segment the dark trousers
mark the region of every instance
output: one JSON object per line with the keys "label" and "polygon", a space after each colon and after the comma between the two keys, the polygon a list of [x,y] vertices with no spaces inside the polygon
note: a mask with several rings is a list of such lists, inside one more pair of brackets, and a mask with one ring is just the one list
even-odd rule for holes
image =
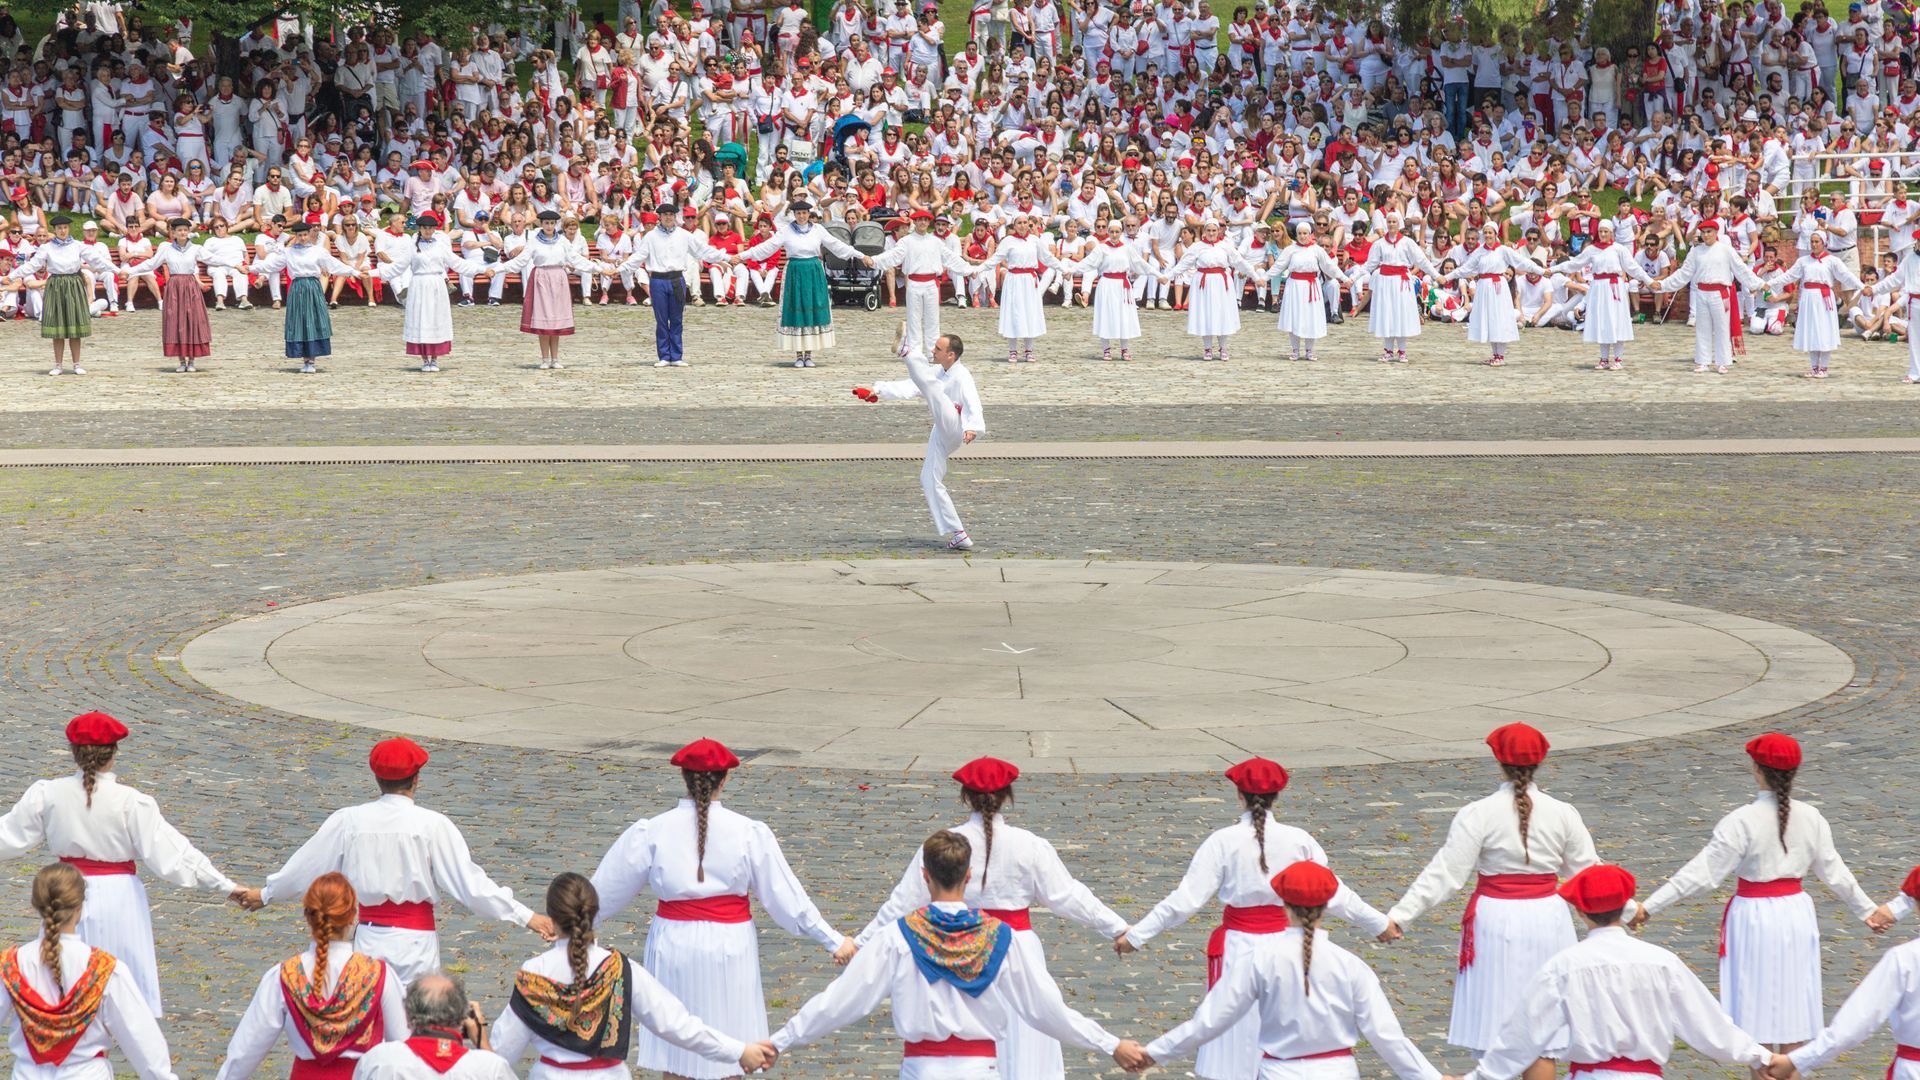
{"label": "dark trousers", "polygon": [[687,299],[684,275],[679,273],[651,274],[649,293],[656,324],[656,343],[658,358],[663,361],[678,362],[683,358],[684,307]]}

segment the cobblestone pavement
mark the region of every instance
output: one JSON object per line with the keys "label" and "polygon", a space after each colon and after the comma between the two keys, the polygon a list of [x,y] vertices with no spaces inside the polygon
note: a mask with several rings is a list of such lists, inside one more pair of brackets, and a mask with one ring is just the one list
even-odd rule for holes
{"label": "cobblestone pavement", "polygon": [[[123,769],[232,875],[256,883],[335,806],[367,796],[366,732],[297,720],[212,695],[181,675],[179,648],[207,627],[275,605],[437,580],[648,562],[933,555],[910,466],[800,465],[109,469],[17,469],[0,472],[0,607],[10,618],[0,649],[0,726],[16,749],[0,765],[0,791],[66,768],[57,726],[77,710],[99,706],[134,722]],[[975,555],[1233,560],[1491,576],[1657,597],[1790,624],[1840,645],[1858,665],[1852,686],[1769,723],[1807,740],[1806,792],[1823,805],[1854,868],[1874,895],[1889,896],[1916,857],[1912,798],[1916,571],[1912,552],[1920,463],[1908,457],[1352,462],[956,462],[952,483],[982,545]],[[556,870],[588,867],[631,818],[664,806],[678,780],[667,768],[435,742],[424,799],[463,823],[481,861],[524,896],[537,896]],[[950,786],[886,772],[749,767],[730,790],[735,806],[772,822],[828,917],[850,929],[871,914],[919,837],[958,816]],[[1556,754],[1544,783],[1583,807],[1606,856],[1627,863],[1650,889],[1693,853],[1718,815],[1751,794],[1739,746],[1761,723],[1625,748]],[[1099,895],[1133,918],[1166,893],[1198,839],[1231,817],[1230,789],[1217,777],[1056,777],[1023,784],[1015,818],[1054,839]],[[1437,845],[1452,809],[1495,783],[1487,762],[1300,770],[1279,812],[1316,833],[1364,896],[1388,905]],[[153,888],[173,1037],[185,1076],[208,1076],[257,974],[303,940],[298,914],[281,906],[255,917],[161,884]],[[1183,1018],[1202,988],[1199,948],[1210,925],[1199,920],[1123,962],[1085,931],[1046,919],[1041,928],[1071,1000],[1123,1033],[1152,1034]],[[1392,949],[1341,937],[1378,966],[1411,1034],[1453,1069],[1466,1060],[1443,1046],[1459,897]],[[536,944],[528,936],[450,912],[444,948],[491,1009],[502,1005],[505,976]],[[860,1026],[791,1059],[791,1076],[887,1076],[897,1050],[884,1020]],[[833,974],[824,955],[764,929],[765,972],[776,1023]],[[1830,1009],[1884,949],[1821,894]],[[1648,930],[1709,977],[1722,895],[1683,905]],[[36,860],[6,867],[0,933],[29,936],[24,889]],[[1883,1037],[1829,1075],[1877,1077],[1890,1050]],[[1669,1077],[1735,1076],[1684,1052]],[[637,950],[639,934],[621,919],[608,938]],[[1074,1075],[1095,1075],[1095,1062],[1070,1054]],[[1361,1055],[1364,1076],[1385,1075],[1376,1057]]]}
{"label": "cobblestone pavement", "polygon": [[[579,332],[565,343],[566,370],[540,372],[532,342],[518,331],[518,307],[458,309],[453,357],[439,376],[423,375],[401,355],[399,308],[347,307],[335,313],[335,352],[319,376],[303,377],[283,357],[279,312],[213,312],[214,352],[199,376],[179,378],[159,354],[159,314],[149,310],[98,322],[85,354],[89,376],[69,380],[46,377],[50,351],[28,321],[4,325],[9,359],[0,369],[5,411],[440,408],[481,409],[770,406],[785,408],[843,402],[852,383],[900,376],[889,350],[899,312],[836,311],[841,347],[824,353],[815,371],[783,369],[774,345],[775,312],[759,308],[690,310],[687,370],[655,371],[651,312],[622,305],[580,312]],[[1799,379],[1807,364],[1784,337],[1749,337],[1751,353],[1728,377],[1692,374],[1693,334],[1682,324],[1640,327],[1624,373],[1593,372],[1593,350],[1571,331],[1529,330],[1504,369],[1486,369],[1484,349],[1466,343],[1464,328],[1429,324],[1404,367],[1382,367],[1362,319],[1335,327],[1316,364],[1289,363],[1271,315],[1248,312],[1230,364],[1202,364],[1180,312],[1149,310],[1133,364],[1100,363],[1086,309],[1052,310],[1039,364],[1006,366],[993,310],[948,309],[942,326],[966,337],[988,401],[1043,406],[1198,404],[1525,403],[1543,404],[1906,401],[1920,398],[1920,388],[1902,384],[1906,347],[1849,340],[1826,382]]]}

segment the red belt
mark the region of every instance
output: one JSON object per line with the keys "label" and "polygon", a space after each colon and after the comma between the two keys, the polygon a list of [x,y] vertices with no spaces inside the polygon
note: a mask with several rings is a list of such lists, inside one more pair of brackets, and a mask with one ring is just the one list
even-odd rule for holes
{"label": "red belt", "polygon": [[1262,1053],[1263,1060],[1282,1061],[1304,1061],[1330,1059],[1354,1056],[1354,1050],[1349,1047],[1312,1054],[1288,1058],[1281,1058],[1270,1054]]}
{"label": "red belt", "polygon": [[1202,282],[1210,275],[1218,275],[1221,279],[1224,286],[1230,282],[1229,269],[1222,267],[1203,267],[1198,269],[1198,273]]}
{"label": "red belt", "polygon": [[1121,273],[1105,273],[1101,276],[1106,279],[1117,280],[1123,283],[1123,287],[1130,288],[1130,280],[1127,274]]}
{"label": "red belt", "polygon": [[436,929],[434,906],[431,901],[403,902],[388,902],[361,905],[358,918],[362,924],[379,927],[431,932]]}
{"label": "red belt", "polygon": [[1587,1063],[1572,1063],[1569,1075],[1603,1071],[1621,1072],[1660,1076],[1664,1076],[1662,1066],[1654,1061],[1620,1058],[1614,1058],[1603,1062]]}
{"label": "red belt", "polygon": [[81,857],[62,857],[58,860],[77,869],[85,876],[136,875],[137,869],[135,861],[104,861]]}
{"label": "red belt", "polygon": [[1460,923],[1461,929],[1458,960],[1459,971],[1465,971],[1471,967],[1475,958],[1475,929],[1478,901],[1484,896],[1500,899],[1541,899],[1555,896],[1559,883],[1558,875],[1548,874],[1517,874],[1479,875],[1475,889],[1468,901]]}
{"label": "red belt", "polygon": [[1830,308],[1834,307],[1833,292],[1831,285],[1826,283],[1810,282],[1802,282],[1801,287],[1806,290],[1816,291],[1824,295]]}
{"label": "red belt", "polygon": [[923,283],[937,282],[941,275],[937,274],[908,274],[908,279],[910,282]]}
{"label": "red belt", "polygon": [[1700,284],[1696,286],[1700,290],[1720,294],[1727,308],[1731,347],[1734,353],[1744,355],[1745,351],[1741,321],[1738,290],[1732,284]]}
{"label": "red belt", "polygon": [[1308,302],[1317,302],[1321,300],[1319,285],[1320,275],[1316,272],[1293,272],[1288,274],[1289,280],[1308,283]]}
{"label": "red belt", "polygon": [[656,916],[666,920],[724,923],[745,923],[753,921],[749,899],[742,895],[721,895],[707,898],[680,900],[662,900],[657,903]]}
{"label": "red belt", "polygon": [[[1802,878],[1784,878],[1758,882],[1745,879],[1737,879],[1735,896],[1750,898],[1774,898],[1799,894],[1803,892]],[[1723,912],[1719,938],[1719,955],[1723,958],[1726,954],[1726,919],[1734,898],[1730,898]]]}
{"label": "red belt", "polygon": [[1909,309],[1917,302],[1920,302],[1920,292],[1909,292],[1907,294]]}
{"label": "red belt", "polygon": [[1006,272],[1014,274],[1028,274],[1038,277],[1041,272],[1041,267],[1036,266],[1032,267],[1006,267]]}
{"label": "red belt", "polygon": [[294,1057],[290,1071],[290,1080],[351,1080],[358,1062],[358,1057],[337,1056],[324,1061]]}
{"label": "red belt", "polygon": [[1911,1046],[1902,1044],[1897,1046],[1894,1061],[1890,1063],[1886,1075],[1886,1080],[1893,1080],[1899,1061],[1920,1061],[1920,1047]]}
{"label": "red belt", "polygon": [[980,911],[984,915],[991,916],[1006,924],[1014,930],[1031,930],[1030,908],[1014,909],[984,909]]}
{"label": "red belt", "polygon": [[904,1045],[903,1056],[908,1058],[923,1057],[997,1057],[997,1045],[993,1039],[969,1039],[956,1036],[950,1036],[941,1040],[908,1041]]}
{"label": "red belt", "polygon": [[1271,934],[1283,932],[1289,928],[1290,922],[1285,906],[1265,905],[1240,907],[1228,905],[1223,908],[1222,922],[1210,935],[1205,951],[1207,962],[1208,987],[1215,985],[1221,976],[1225,946],[1225,937],[1228,930],[1253,934]]}
{"label": "red belt", "polygon": [[1622,299],[1620,285],[1623,276],[1614,272],[1613,274],[1595,274],[1593,280],[1611,282],[1615,301]]}
{"label": "red belt", "polygon": [[1397,266],[1383,265],[1377,268],[1378,273],[1393,278],[1398,278],[1404,280],[1409,277],[1410,268],[1405,266]]}
{"label": "red belt", "polygon": [[544,1056],[538,1059],[541,1064],[566,1071],[591,1071],[611,1068],[625,1065],[624,1059],[596,1058],[573,1062],[562,1062]]}

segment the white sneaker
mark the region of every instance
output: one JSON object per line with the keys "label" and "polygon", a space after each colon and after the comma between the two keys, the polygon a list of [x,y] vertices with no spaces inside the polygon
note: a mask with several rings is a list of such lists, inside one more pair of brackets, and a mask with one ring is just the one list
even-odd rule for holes
{"label": "white sneaker", "polygon": [[947,546],[951,550],[972,550],[973,544],[965,529],[954,532]]}
{"label": "white sneaker", "polygon": [[[562,363],[557,358],[552,361],[551,365],[551,369],[558,370],[562,368]],[[439,370],[437,364],[435,370]]]}
{"label": "white sneaker", "polygon": [[[672,362],[664,359],[656,360],[655,367],[658,368],[664,368],[672,366]],[[794,366],[799,366],[797,359]]]}
{"label": "white sneaker", "polygon": [[317,373],[317,365],[311,361],[303,363],[301,370],[302,373]]}
{"label": "white sneaker", "polygon": [[134,310],[133,305],[130,301],[123,303],[121,309],[123,313],[130,313]]}
{"label": "white sneaker", "polygon": [[56,366],[48,371],[49,376],[60,376],[63,372],[63,368]]}
{"label": "white sneaker", "polygon": [[539,364],[539,368],[543,370],[550,369],[552,365],[550,359],[542,359]]}
{"label": "white sneaker", "polygon": [[70,373],[76,375],[82,375],[86,374],[86,370],[77,364],[76,364],[70,369]]}
{"label": "white sneaker", "polygon": [[682,368],[690,365],[683,359],[670,361],[669,366],[677,368]]}

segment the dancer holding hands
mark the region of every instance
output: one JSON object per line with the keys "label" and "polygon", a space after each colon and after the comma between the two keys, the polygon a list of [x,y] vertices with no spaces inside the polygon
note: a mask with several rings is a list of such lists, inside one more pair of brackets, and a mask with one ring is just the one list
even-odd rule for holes
{"label": "dancer holding hands", "polygon": [[1290,360],[1315,360],[1315,343],[1328,335],[1326,307],[1321,290],[1323,278],[1347,285],[1352,281],[1317,241],[1310,221],[1301,221],[1295,231],[1295,243],[1280,251],[1271,264],[1270,273],[1285,276],[1278,319],[1279,328],[1290,336]]}
{"label": "dancer holding hands", "polygon": [[1510,271],[1517,270],[1532,274],[1545,274],[1545,269],[1516,250],[1501,243],[1499,226],[1489,224],[1484,228],[1482,243],[1469,254],[1452,273],[1443,276],[1443,280],[1459,280],[1473,283],[1472,304],[1468,322],[1468,341],[1489,344],[1491,354],[1486,363],[1490,366],[1505,366],[1507,346],[1519,338]]}
{"label": "dancer holding hands", "polygon": [[1635,339],[1629,293],[1623,282],[1633,280],[1648,283],[1653,281],[1629,246],[1614,243],[1615,230],[1610,222],[1602,221],[1597,228],[1597,239],[1572,258],[1553,265],[1550,269],[1555,274],[1587,273],[1590,277],[1583,340],[1599,346],[1599,357],[1594,370],[1621,370],[1624,366],[1622,343]]}

